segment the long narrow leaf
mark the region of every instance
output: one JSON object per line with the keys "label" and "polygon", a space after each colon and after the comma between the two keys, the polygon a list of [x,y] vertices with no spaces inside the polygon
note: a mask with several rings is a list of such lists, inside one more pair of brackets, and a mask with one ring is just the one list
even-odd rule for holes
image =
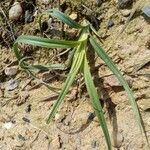
{"label": "long narrow leaf", "polygon": [[15,43],[21,43],[30,44],[36,46],[51,48],[72,48],[80,44],[80,42],[78,41],[70,41],[62,40],[52,39],[44,38],[33,36],[26,35],[22,35],[18,37]]}
{"label": "long narrow leaf", "polygon": [[109,57],[106,53],[99,45],[93,37],[91,37],[90,40],[90,42],[93,47],[101,59],[106,63],[109,68],[114,74],[122,85],[126,91],[128,95],[129,99],[130,102],[135,115],[137,119],[137,121],[142,133],[144,133],[144,134],[146,138],[147,144],[148,142],[148,140],[145,130],[142,118],[138,108],[137,104],[130,88],[128,84],[124,78],[121,73]]}
{"label": "long narrow leaf", "polygon": [[111,143],[109,134],[108,130],[104,116],[103,111],[101,105],[99,101],[99,98],[95,87],[93,81],[88,65],[87,59],[85,55],[84,64],[83,70],[84,72],[84,76],[85,82],[87,89],[88,93],[89,93],[92,105],[98,118],[102,129],[105,137],[108,149],[109,150],[111,150]]}
{"label": "long narrow leaf", "polygon": [[18,48],[18,43],[30,44],[36,46],[44,47],[49,48],[74,48],[74,47],[79,45],[82,42],[80,41],[72,41],[62,40],[50,39],[38,37],[34,36],[22,35],[18,37],[13,46],[13,49],[15,54],[17,58],[18,59],[20,60],[22,56],[21,55]]}
{"label": "long narrow leaf", "polygon": [[84,27],[85,26],[82,26],[76,22],[74,21],[69,17],[63,13],[56,9],[51,9],[47,11],[48,14],[59,19],[59,20],[73,28],[80,29]]}
{"label": "long narrow leaf", "polygon": [[70,72],[65,82],[61,92],[52,109],[48,118],[47,123],[50,123],[58,108],[64,98],[68,91],[70,87],[73,82],[76,75],[77,74],[82,63],[85,52],[84,49],[84,43],[81,43],[81,46],[80,44],[75,54],[76,57],[75,58],[73,61],[72,68],[71,66]]}

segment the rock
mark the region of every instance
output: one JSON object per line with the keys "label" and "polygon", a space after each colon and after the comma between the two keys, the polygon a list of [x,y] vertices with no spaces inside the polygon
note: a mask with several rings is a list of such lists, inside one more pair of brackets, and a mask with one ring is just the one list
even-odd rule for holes
{"label": "rock", "polygon": [[30,123],[30,120],[28,118],[24,117],[21,119],[25,122]]}
{"label": "rock", "polygon": [[31,105],[32,106],[30,103],[29,106],[28,104],[25,110],[26,113],[30,113],[31,109]]}
{"label": "rock", "polygon": [[11,91],[18,87],[18,81],[14,79],[9,80],[6,84],[6,87],[4,88],[8,91]]}
{"label": "rock", "polygon": [[148,90],[145,91],[145,98],[148,99],[150,98],[150,87],[146,89]]}
{"label": "rock", "polygon": [[61,148],[60,137],[59,135],[56,135],[55,138],[53,138],[52,142],[50,144],[51,149],[60,149]]}
{"label": "rock", "polygon": [[12,128],[13,127],[13,123],[11,122],[6,122],[5,124],[4,122],[3,128],[8,129]]}
{"label": "rock", "polygon": [[132,10],[126,9],[124,9],[120,11],[121,13],[124,17],[128,17],[130,15],[131,11]]}
{"label": "rock", "polygon": [[20,134],[18,136],[19,141],[20,140],[25,141],[26,140],[25,137]]}
{"label": "rock", "polygon": [[143,9],[142,10],[145,15],[150,19],[150,5],[143,7]]}
{"label": "rock", "polygon": [[61,122],[61,115],[58,113],[56,113],[55,116],[55,121],[56,121],[60,120],[58,121]]}
{"label": "rock", "polygon": [[9,19],[15,21],[19,20],[19,19],[21,16],[23,12],[21,5],[19,2],[15,2],[12,6],[9,11]]}
{"label": "rock", "polygon": [[99,147],[99,145],[98,141],[95,141],[95,140],[91,142],[91,147],[94,148]]}
{"label": "rock", "polygon": [[102,4],[104,2],[102,1],[104,0],[96,0],[96,3],[99,8]]}
{"label": "rock", "polygon": [[88,120],[90,120],[90,121],[94,119],[95,116],[94,113],[90,112],[87,113]]}
{"label": "rock", "polygon": [[110,75],[112,76],[105,77],[104,80],[104,84],[107,86],[108,85],[112,87],[116,87],[121,86],[119,82],[115,76],[116,75]]}
{"label": "rock", "polygon": [[28,23],[30,23],[34,21],[34,17],[30,11],[28,10],[26,11],[25,12],[25,21],[26,25]]}
{"label": "rock", "polygon": [[[42,0],[43,5],[44,4],[47,5],[51,2],[48,0]],[[40,1],[41,1],[41,0],[40,0]]]}
{"label": "rock", "polygon": [[118,6],[120,9],[124,9],[130,7],[132,5],[133,1],[134,0],[118,0]]}
{"label": "rock", "polygon": [[77,13],[73,13],[69,16],[72,20],[76,20],[78,16],[77,17]]}
{"label": "rock", "polygon": [[107,24],[107,29],[111,28],[114,24],[113,20],[110,18]]}
{"label": "rock", "polygon": [[4,71],[7,76],[11,76],[16,75],[17,71],[18,71],[18,67],[14,66],[12,67],[7,67]]}
{"label": "rock", "polygon": [[147,111],[149,111],[150,109],[150,100],[146,99],[144,100],[142,100],[139,105],[142,109],[142,110]]}

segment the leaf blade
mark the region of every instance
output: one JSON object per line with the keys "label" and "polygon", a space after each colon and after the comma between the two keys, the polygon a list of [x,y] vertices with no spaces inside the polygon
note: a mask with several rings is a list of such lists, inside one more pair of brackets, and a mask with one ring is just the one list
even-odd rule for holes
{"label": "leaf blade", "polygon": [[114,74],[122,85],[127,93],[129,98],[129,101],[131,105],[133,110],[136,117],[136,119],[142,133],[144,133],[147,143],[148,143],[148,139],[146,134],[144,124],[139,110],[137,104],[130,88],[128,84],[124,78],[121,73],[109,57],[105,51],[101,48],[93,37],[90,37],[90,42],[93,47],[94,48],[96,52],[107,65],[109,68]]}
{"label": "leaf blade", "polygon": [[59,19],[59,20],[73,28],[80,29],[81,29],[85,26],[82,26],[73,20],[69,17],[63,13],[56,9],[51,9],[47,11],[48,14]]}
{"label": "leaf blade", "polygon": [[58,108],[64,98],[68,91],[70,87],[73,82],[75,77],[78,72],[83,60],[83,57],[85,53],[84,49],[83,45],[84,46],[82,42],[81,44],[78,48],[75,55],[76,56],[74,60],[73,59],[73,63],[68,76],[65,82],[61,92],[52,109],[49,115],[47,120],[47,124],[50,123]]}
{"label": "leaf blade", "polygon": [[103,131],[105,138],[107,144],[108,150],[111,150],[111,143],[109,134],[108,130],[104,116],[103,111],[101,105],[99,101],[98,95],[95,87],[93,81],[91,74],[89,70],[89,69],[86,56],[85,55],[84,64],[84,69],[83,67],[84,72],[84,76],[85,82],[87,89],[88,93],[89,93],[92,104],[96,114],[98,118],[101,125],[101,127]]}
{"label": "leaf blade", "polygon": [[78,41],[70,41],[62,40],[52,39],[44,38],[33,36],[26,35],[22,35],[18,37],[15,43],[19,43],[30,44],[36,46],[44,47],[49,48],[72,48],[80,44],[80,42]]}

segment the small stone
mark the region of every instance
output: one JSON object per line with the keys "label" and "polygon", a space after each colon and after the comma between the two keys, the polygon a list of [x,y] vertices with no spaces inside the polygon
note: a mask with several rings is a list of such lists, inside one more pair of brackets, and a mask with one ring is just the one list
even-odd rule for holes
{"label": "small stone", "polygon": [[93,120],[95,116],[94,113],[90,112],[88,112],[87,117],[88,115],[88,120]]}
{"label": "small stone", "polygon": [[16,75],[17,71],[18,71],[18,67],[14,66],[12,67],[7,67],[4,71],[7,76],[11,76]]}
{"label": "small stone", "polygon": [[102,4],[104,2],[101,0],[96,0],[96,3],[99,8]]}
{"label": "small stone", "polygon": [[141,103],[138,105],[143,109],[141,110],[148,111],[150,110],[150,100],[146,99],[145,100],[141,100]]}
{"label": "small stone", "polygon": [[105,77],[104,80],[104,84],[107,85],[111,86],[112,87],[116,87],[121,86],[119,82],[114,75],[110,75],[112,76]]}
{"label": "small stone", "polygon": [[99,147],[99,143],[98,142],[94,140],[93,142],[92,140],[91,147],[94,148]]}
{"label": "small stone", "polygon": [[6,89],[7,91],[11,91],[18,87],[18,81],[14,79],[9,80],[6,84]]}
{"label": "small stone", "polygon": [[77,15],[76,13],[72,13],[69,17],[73,20],[76,20],[78,16]]}
{"label": "small stone", "polygon": [[145,45],[147,49],[148,48],[150,51],[150,37],[149,37]]}
{"label": "small stone", "polygon": [[26,140],[25,137],[24,137],[20,134],[19,133],[18,137],[20,140],[25,141]]}
{"label": "small stone", "polygon": [[143,9],[142,10],[144,14],[148,17],[149,17],[150,20],[150,5],[143,7]]}
{"label": "small stone", "polygon": [[55,121],[56,121],[60,120],[61,116],[59,113],[56,113],[55,116]]}
{"label": "small stone", "polygon": [[114,24],[113,20],[110,18],[107,24],[107,29],[111,28]]}
{"label": "small stone", "polygon": [[30,11],[28,10],[26,11],[25,12],[25,23],[30,23],[34,21],[34,17]]}
{"label": "small stone", "polygon": [[60,149],[61,146],[60,137],[59,135],[56,135],[55,139],[54,137],[53,140],[51,142],[51,149]]}
{"label": "small stone", "polygon": [[134,0],[118,0],[118,5],[120,9],[124,9],[130,7],[132,5],[133,1]]}
{"label": "small stone", "polygon": [[32,106],[30,103],[28,106],[27,104],[26,110],[25,108],[26,113],[30,113],[31,109],[31,105]]}
{"label": "small stone", "polygon": [[28,118],[24,117],[21,119],[26,122],[30,123],[30,120]]}
{"label": "small stone", "polygon": [[12,122],[6,122],[5,124],[4,122],[3,128],[8,129],[12,128],[13,124]]}
{"label": "small stone", "polygon": [[124,17],[128,17],[130,15],[131,11],[132,10],[126,9],[124,9],[120,11],[121,13]]}
{"label": "small stone", "polygon": [[[50,1],[48,0],[42,0],[42,2],[43,4],[48,5]],[[40,0],[40,1],[41,1],[41,0]]]}
{"label": "small stone", "polygon": [[15,21],[19,20],[19,19],[21,16],[23,11],[20,3],[19,2],[15,2],[12,6],[9,11],[9,19]]}

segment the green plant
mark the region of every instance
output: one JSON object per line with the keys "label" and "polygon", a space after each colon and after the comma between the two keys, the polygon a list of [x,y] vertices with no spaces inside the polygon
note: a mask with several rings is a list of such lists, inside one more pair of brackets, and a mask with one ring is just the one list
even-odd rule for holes
{"label": "green plant", "polygon": [[[143,122],[137,105],[131,90],[128,85],[128,84],[120,72],[112,61],[107,54],[98,43],[98,39],[97,37],[98,35],[95,30],[92,26],[91,24],[87,23],[85,25],[81,25],[72,20],[67,16],[59,11],[55,9],[51,10],[49,10],[45,13],[47,13],[53,17],[55,17],[62,21],[64,23],[68,25],[73,28],[79,29],[79,33],[78,40],[74,41],[61,40],[57,40],[44,38],[32,36],[29,36],[23,35],[17,38],[16,42],[14,44],[13,49],[18,60],[21,68],[28,72],[32,77],[37,78],[34,74],[34,69],[39,70],[60,69],[64,70],[66,66],[58,64],[48,65],[29,65],[26,60],[30,58],[23,57],[20,51],[19,52],[18,44],[20,43],[29,44],[42,47],[51,48],[60,48],[72,50],[72,56],[69,61],[71,62],[71,67],[68,75],[61,91],[55,103],[54,104],[52,109],[47,120],[47,123],[51,123],[50,122],[54,116],[59,106],[62,102],[74,80],[76,76],[79,72],[82,73],[85,81],[86,87],[90,97],[92,105],[98,118],[104,134],[108,149],[111,150],[111,142],[108,130],[106,123],[101,105],[99,99],[92,77],[88,63],[87,56],[87,44],[90,43],[97,54],[106,64],[123,86],[127,93],[132,107],[136,117],[139,127],[140,125],[141,132],[145,134],[146,139],[148,138],[147,137],[145,133]],[[54,89],[45,83],[43,82],[47,87],[54,90]],[[96,35],[95,37],[91,34],[91,30]]]}

